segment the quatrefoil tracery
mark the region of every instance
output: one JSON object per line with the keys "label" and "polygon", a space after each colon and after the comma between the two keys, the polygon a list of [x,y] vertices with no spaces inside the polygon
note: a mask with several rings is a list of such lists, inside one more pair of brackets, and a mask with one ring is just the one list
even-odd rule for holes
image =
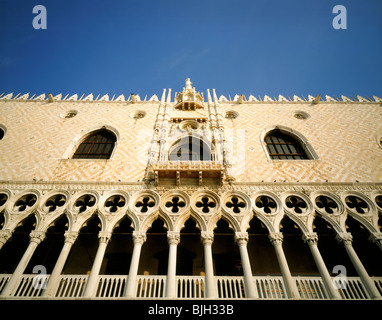
{"label": "quatrefoil tracery", "polygon": [[49,213],[54,211],[59,207],[63,207],[66,202],[66,198],[64,195],[60,194],[56,194],[48,199],[45,204],[45,207],[49,209],[48,210]]}
{"label": "quatrefoil tracery", "polygon": [[295,213],[300,214],[304,213],[308,207],[307,204],[304,200],[297,196],[292,195],[292,196],[287,197],[285,201],[287,207],[293,210]]}
{"label": "quatrefoil tracery", "polygon": [[141,208],[140,211],[141,213],[145,213],[151,208],[155,206],[155,201],[149,196],[145,196],[142,198],[143,199],[136,202],[135,207],[139,209],[140,208]]}
{"label": "quatrefoil tracery", "polygon": [[348,196],[347,198],[346,196],[345,202],[348,207],[356,211],[361,214],[364,214],[368,212],[369,211],[369,207],[367,203],[362,199],[356,196]]}
{"label": "quatrefoil tracery", "polygon": [[175,196],[170,200],[172,201],[167,201],[165,205],[166,208],[172,208],[171,211],[171,212],[175,213],[179,212],[179,209],[185,207],[186,205],[186,204],[180,197],[176,196]]}
{"label": "quatrefoil tracery", "polygon": [[246,207],[246,206],[245,202],[238,197],[234,196],[232,196],[230,200],[226,202],[226,207],[231,209],[234,213],[239,213],[242,211],[240,210]]}
{"label": "quatrefoil tracery", "polygon": [[27,194],[19,199],[15,204],[15,209],[16,207],[17,211],[21,212],[31,207],[36,203],[37,199],[36,195],[32,194]]}
{"label": "quatrefoil tracery", "polygon": [[337,212],[338,212],[338,206],[336,202],[332,199],[329,197],[321,195],[316,198],[315,202],[318,208],[323,209],[326,213],[331,214]]}
{"label": "quatrefoil tracery", "polygon": [[265,195],[258,196],[255,202],[256,206],[263,209],[264,212],[268,214],[272,214],[276,212],[277,208],[277,204],[276,204],[275,200],[270,197]]}
{"label": "quatrefoil tracery", "polygon": [[211,207],[211,209],[216,207],[216,203],[210,198],[207,196],[203,196],[200,201],[197,201],[195,205],[197,208],[201,208],[203,213],[209,213]]}
{"label": "quatrefoil tracery", "polygon": [[112,213],[116,212],[121,208],[125,206],[126,202],[125,198],[123,196],[119,195],[114,195],[110,197],[105,201],[105,207],[108,211]]}
{"label": "quatrefoil tracery", "polygon": [[85,211],[89,208],[94,206],[96,202],[96,200],[94,196],[92,195],[86,194],[88,195],[81,196],[75,203],[75,207],[79,208],[79,213],[81,213]]}

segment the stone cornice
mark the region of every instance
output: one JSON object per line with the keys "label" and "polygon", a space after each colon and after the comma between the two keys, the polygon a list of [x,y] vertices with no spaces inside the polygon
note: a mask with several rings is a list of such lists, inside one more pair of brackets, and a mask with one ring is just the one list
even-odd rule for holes
{"label": "stone cornice", "polygon": [[13,189],[18,190],[29,189],[52,190],[56,189],[71,190],[108,190],[112,189],[127,190],[138,190],[145,189],[145,184],[142,182],[131,182],[127,183],[121,182],[111,182],[107,181],[99,182],[67,181],[6,181],[2,180],[0,183],[0,189]]}
{"label": "stone cornice", "polygon": [[146,189],[152,189],[160,192],[170,190],[168,189],[188,190],[192,191],[199,190],[219,190],[223,191],[232,190],[240,190],[248,192],[266,190],[278,192],[287,191],[311,192],[316,191],[363,191],[367,192],[374,191],[382,191],[382,182],[362,182],[358,183],[336,182],[258,182],[238,182],[231,185],[213,185],[203,186],[191,185],[185,186],[163,185],[157,186],[147,185],[143,182],[108,182],[110,181],[96,182],[64,181],[3,181],[0,181],[0,189],[26,190],[31,189],[38,189],[44,191],[59,189],[64,190],[123,190],[132,191]]}

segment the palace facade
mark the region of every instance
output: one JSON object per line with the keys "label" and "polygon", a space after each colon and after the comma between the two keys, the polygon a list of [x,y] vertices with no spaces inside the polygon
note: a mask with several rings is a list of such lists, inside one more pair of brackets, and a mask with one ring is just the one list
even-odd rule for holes
{"label": "palace facade", "polygon": [[382,98],[313,96],[293,97],[218,96],[215,89],[198,92],[187,78],[183,90],[175,92],[165,88],[161,94],[143,98],[137,94],[114,96],[43,94],[38,96],[4,94],[0,96],[0,299],[155,299],[159,298],[268,299],[382,299]]}

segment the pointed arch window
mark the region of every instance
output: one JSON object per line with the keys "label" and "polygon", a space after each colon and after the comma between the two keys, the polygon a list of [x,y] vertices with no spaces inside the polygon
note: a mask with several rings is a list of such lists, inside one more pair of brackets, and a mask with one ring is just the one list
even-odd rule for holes
{"label": "pointed arch window", "polygon": [[211,161],[212,155],[211,149],[205,141],[196,137],[191,136],[187,136],[179,140],[174,144],[170,150],[169,155],[169,161]]}
{"label": "pointed arch window", "polygon": [[300,160],[313,159],[312,155],[308,151],[303,145],[299,138],[291,134],[285,133],[284,131],[277,129],[270,131],[266,136],[264,140],[266,145],[267,150],[269,155],[272,160]]}
{"label": "pointed arch window", "polygon": [[74,154],[72,158],[75,159],[110,159],[112,153],[114,149],[116,141],[116,136],[111,132],[105,129],[101,129],[94,132],[87,136],[87,137],[79,146]]}

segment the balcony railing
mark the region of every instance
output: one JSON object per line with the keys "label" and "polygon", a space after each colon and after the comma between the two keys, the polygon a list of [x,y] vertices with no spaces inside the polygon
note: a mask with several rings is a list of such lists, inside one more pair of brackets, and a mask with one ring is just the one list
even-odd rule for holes
{"label": "balcony railing", "polygon": [[59,298],[74,298],[81,297],[84,291],[86,282],[88,277],[87,275],[63,275],[60,280],[59,283],[55,296]]}
{"label": "balcony railing", "polygon": [[[43,276],[34,274],[25,274],[9,298],[14,299],[43,299],[43,293],[50,276]],[[269,299],[273,300],[288,299],[283,280],[281,276],[254,276],[253,279],[258,299]],[[136,299],[156,299],[165,298],[166,276],[147,275],[138,275],[136,282]],[[111,299],[124,298],[128,275],[100,275],[94,298]],[[176,276],[176,297],[182,299],[205,299],[205,281],[204,276]],[[82,298],[88,275],[61,275],[54,297],[58,299],[65,299]],[[244,278],[239,276],[215,276],[217,288],[218,299],[246,299]],[[330,298],[320,277],[304,277],[298,276],[294,278],[301,299],[317,300],[328,299]],[[349,300],[363,300],[370,299],[366,290],[359,277],[348,277],[344,283],[333,278],[333,283],[336,283],[342,299]],[[0,295],[11,275],[7,274],[0,274]],[[382,277],[372,277],[378,290],[382,295]]]}
{"label": "balcony railing", "polygon": [[263,277],[254,277],[255,284],[256,290],[257,288],[258,297],[261,299],[285,299],[287,298],[286,293],[284,286],[282,277],[280,275],[279,277],[275,276],[265,276]]}
{"label": "balcony railing", "polygon": [[167,181],[171,180],[175,180],[178,186],[185,178],[188,182],[191,179],[196,179],[200,186],[203,182],[210,181],[222,181],[224,174],[224,167],[222,163],[217,161],[166,161],[168,162],[158,163],[153,166],[155,177],[155,183],[159,185],[159,182],[163,180]]}

